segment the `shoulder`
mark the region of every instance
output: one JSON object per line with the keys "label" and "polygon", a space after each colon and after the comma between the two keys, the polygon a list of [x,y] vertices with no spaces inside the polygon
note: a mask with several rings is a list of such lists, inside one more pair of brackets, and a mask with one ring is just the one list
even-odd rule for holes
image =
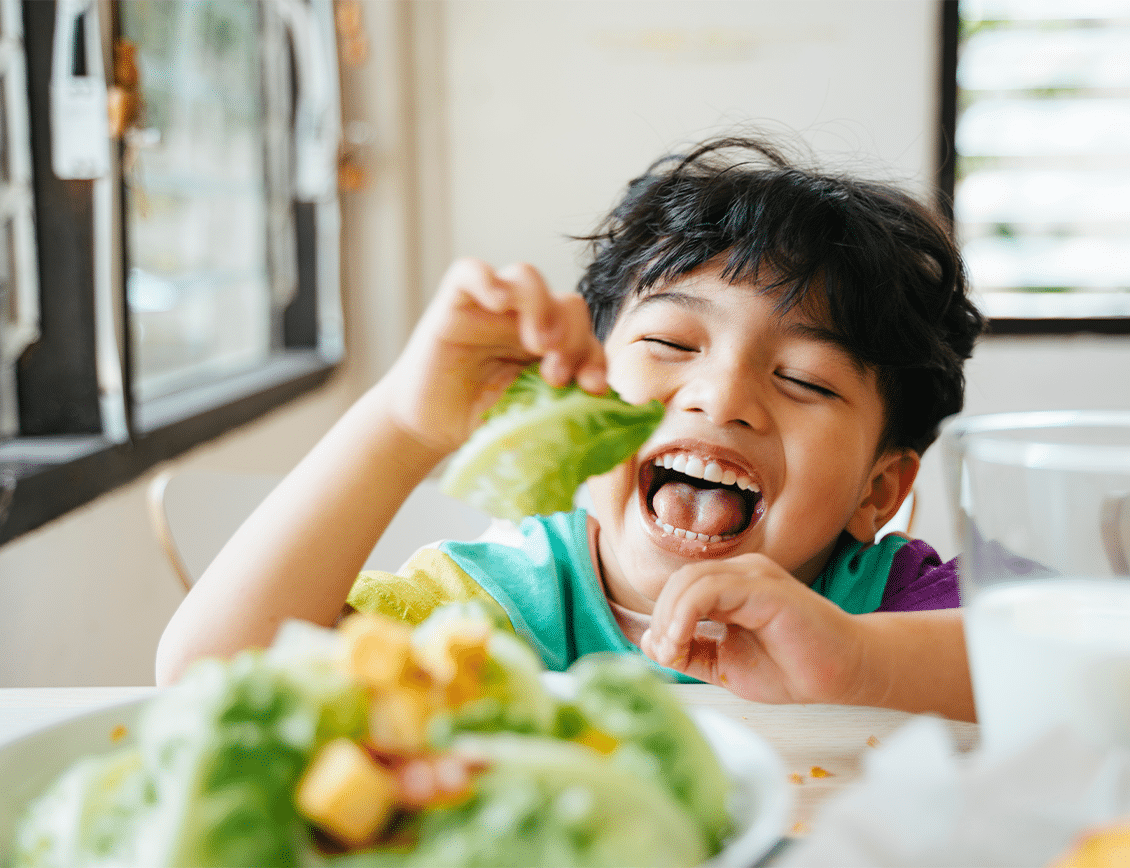
{"label": "shoulder", "polygon": [[546,556],[569,559],[576,551],[587,552],[590,533],[590,519],[582,509],[571,512],[529,516],[517,524],[503,519],[494,519],[481,536],[471,541],[448,540],[437,544],[446,551],[482,551],[515,550],[539,560]]}
{"label": "shoulder", "polygon": [[589,563],[588,522],[586,513],[579,511],[526,518],[518,526],[507,522],[495,522],[477,541],[446,541],[440,545],[440,549],[489,590],[511,589],[515,594],[524,595],[549,583],[570,584],[577,575],[592,571]]}
{"label": "shoulder", "polygon": [[957,560],[943,561],[934,548],[924,541],[917,539],[906,539],[893,558],[887,585],[879,611],[909,611],[933,609],[955,608],[960,605],[958,581]]}

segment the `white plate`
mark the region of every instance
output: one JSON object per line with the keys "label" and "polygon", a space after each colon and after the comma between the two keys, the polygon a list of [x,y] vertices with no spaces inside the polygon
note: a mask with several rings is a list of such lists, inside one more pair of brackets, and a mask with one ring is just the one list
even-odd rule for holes
{"label": "white plate", "polygon": [[44,791],[64,771],[84,756],[106,753],[119,746],[131,743],[133,730],[139,711],[148,698],[141,698],[94,711],[43,728],[0,745],[0,866],[8,865],[15,826],[29,802]]}
{"label": "white plate", "polygon": [[[762,858],[784,834],[791,813],[793,796],[783,763],[768,743],[749,730],[718,712],[708,709],[692,709],[693,717],[714,748],[735,784],[733,816],[740,832],[720,854],[708,863],[711,868],[747,868]],[[63,721],[0,745],[0,866],[8,865],[14,829],[27,804],[42,792],[66,769],[83,756],[103,753],[130,743],[140,709],[148,699],[144,697]]]}
{"label": "white plate", "polygon": [[748,868],[758,863],[785,834],[792,814],[794,795],[788,783],[784,763],[771,746],[747,727],[712,709],[691,709],[693,718],[706,736],[735,785],[732,813],[739,832],[723,851],[707,864],[712,868]]}

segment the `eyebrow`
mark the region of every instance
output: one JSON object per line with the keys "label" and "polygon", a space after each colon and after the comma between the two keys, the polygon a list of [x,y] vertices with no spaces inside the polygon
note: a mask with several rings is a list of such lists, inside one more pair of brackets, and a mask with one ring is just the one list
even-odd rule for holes
{"label": "eyebrow", "polygon": [[699,311],[708,311],[716,306],[712,299],[699,295],[687,293],[676,290],[657,290],[644,295],[639,295],[632,311],[636,311],[650,304],[658,302],[668,302],[687,309]]}

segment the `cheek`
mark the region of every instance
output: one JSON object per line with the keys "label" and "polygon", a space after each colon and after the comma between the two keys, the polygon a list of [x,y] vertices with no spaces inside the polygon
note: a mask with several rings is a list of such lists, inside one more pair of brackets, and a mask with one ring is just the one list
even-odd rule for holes
{"label": "cheek", "polygon": [[631,475],[631,462],[626,462],[601,475],[591,477],[587,480],[586,485],[592,503],[594,515],[599,519],[609,520],[611,516],[617,513],[625,500],[635,493],[635,482]]}
{"label": "cheek", "polygon": [[602,512],[609,499],[610,488],[609,486],[608,473],[591,477],[585,482],[585,486],[588,492],[589,499],[593,507],[594,513],[598,513]]}
{"label": "cheek", "polygon": [[802,479],[807,501],[824,504],[826,509],[833,504],[853,505],[869,465],[866,457],[870,454],[852,433],[836,426],[802,443],[795,443],[787,465]]}
{"label": "cheek", "polygon": [[641,352],[632,347],[627,347],[617,352],[610,350],[608,365],[608,380],[610,385],[624,400],[634,404],[644,403],[654,398],[661,398],[658,385],[661,381],[654,369],[654,364],[650,364]]}

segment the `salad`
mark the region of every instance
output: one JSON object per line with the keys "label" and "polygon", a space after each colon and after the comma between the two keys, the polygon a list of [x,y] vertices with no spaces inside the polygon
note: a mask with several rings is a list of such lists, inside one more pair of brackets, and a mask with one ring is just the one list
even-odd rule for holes
{"label": "salad", "polygon": [[567,692],[551,690],[535,652],[475,603],[443,607],[416,628],[381,616],[353,614],[333,631],[296,621],[285,624],[272,648],[197,663],[180,682],[144,706],[131,744],[74,764],[29,806],[17,830],[12,868],[103,866],[334,866],[346,868],[397,866],[691,866],[717,854],[733,832],[728,806],[731,784],[709,744],[655,670],[631,655],[588,656],[572,667]]}

